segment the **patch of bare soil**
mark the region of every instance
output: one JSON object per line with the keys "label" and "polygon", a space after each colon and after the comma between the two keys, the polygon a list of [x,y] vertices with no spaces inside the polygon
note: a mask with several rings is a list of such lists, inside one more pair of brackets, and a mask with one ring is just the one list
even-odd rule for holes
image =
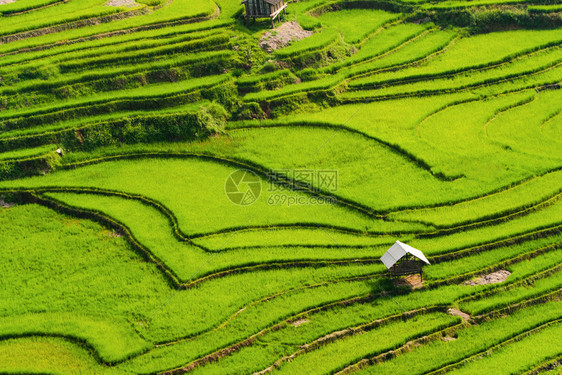
{"label": "patch of bare soil", "polygon": [[412,288],[413,289],[417,289],[423,287],[423,281],[420,275],[418,274],[415,274],[411,275],[407,275],[409,276],[399,278],[394,281],[395,286],[408,286]]}
{"label": "patch of bare soil", "polygon": [[454,337],[449,336],[445,336],[441,338],[442,341],[447,342],[458,340]]}
{"label": "patch of bare soil", "polygon": [[495,272],[475,278],[475,279],[464,282],[463,285],[468,285],[472,286],[483,285],[498,283],[504,282],[511,274],[511,272],[504,270],[500,270]]}
{"label": "patch of bare soil", "polygon": [[1,197],[0,200],[0,207],[5,208],[9,208],[14,206],[15,204],[16,203],[5,202]]}
{"label": "patch of bare soil", "polygon": [[296,327],[297,327],[303,324],[310,322],[310,320],[306,319],[300,319],[291,323],[290,324]]}
{"label": "patch of bare soil", "polygon": [[313,32],[302,29],[298,23],[293,21],[284,23],[275,29],[264,33],[261,38],[259,44],[260,47],[267,52],[272,52],[286,46],[293,41],[299,40],[307,37],[313,34]]}
{"label": "patch of bare soil", "polygon": [[12,3],[16,1],[17,0],[0,0],[0,5],[2,5]]}
{"label": "patch of bare soil", "polygon": [[133,8],[139,6],[139,4],[134,0],[109,0],[105,5],[107,6],[118,7]]}
{"label": "patch of bare soil", "polygon": [[471,319],[470,315],[459,310],[455,308],[452,308],[448,310],[448,314],[461,317],[464,320],[469,320]]}

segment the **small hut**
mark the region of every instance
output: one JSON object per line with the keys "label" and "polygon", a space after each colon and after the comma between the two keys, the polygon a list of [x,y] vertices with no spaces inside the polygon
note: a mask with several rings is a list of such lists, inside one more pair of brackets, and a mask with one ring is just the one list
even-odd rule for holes
{"label": "small hut", "polygon": [[420,273],[422,277],[422,268],[424,264],[430,264],[427,259],[421,251],[399,241],[396,241],[381,258],[381,260],[392,276],[400,276]]}
{"label": "small hut", "polygon": [[274,20],[279,16],[281,12],[285,12],[285,8],[288,6],[284,2],[284,0],[243,0],[240,4],[245,4],[245,17],[247,21],[250,18],[256,19],[257,18],[270,18],[271,20],[272,28],[274,25]]}

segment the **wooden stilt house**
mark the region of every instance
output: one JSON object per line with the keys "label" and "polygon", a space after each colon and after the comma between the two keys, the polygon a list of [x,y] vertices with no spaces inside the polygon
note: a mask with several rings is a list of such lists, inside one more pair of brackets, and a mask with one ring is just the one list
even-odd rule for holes
{"label": "wooden stilt house", "polygon": [[256,18],[271,18],[272,28],[274,25],[274,20],[280,16],[281,12],[285,12],[285,8],[288,6],[284,2],[284,0],[244,0],[240,3],[245,5],[245,16],[246,20],[253,18],[255,22]]}

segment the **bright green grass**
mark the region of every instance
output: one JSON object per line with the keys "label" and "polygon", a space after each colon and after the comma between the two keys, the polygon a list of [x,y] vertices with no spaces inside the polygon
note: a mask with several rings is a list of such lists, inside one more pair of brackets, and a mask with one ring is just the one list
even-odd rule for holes
{"label": "bright green grass", "polygon": [[333,43],[340,37],[338,31],[332,28],[325,28],[309,37],[299,40],[288,46],[280,49],[275,52],[276,55],[281,58],[287,58],[297,56],[305,53],[324,48]]}
{"label": "bright green grass", "polygon": [[[135,57],[149,57],[152,55],[144,56],[141,53],[150,54],[172,54],[175,47],[180,51],[182,51],[190,46],[189,42],[200,41],[214,35],[220,35],[222,31],[212,30],[204,30],[206,31],[188,33],[180,36],[165,38],[154,38],[144,41],[138,41],[132,45],[128,43],[122,44],[111,44],[104,46],[100,46],[92,50],[91,48],[85,49],[79,49],[73,52],[67,52],[63,54],[57,54],[49,58],[35,59],[22,64],[15,64],[2,68],[3,74],[18,73],[25,69],[37,69],[56,64],[60,70],[67,71],[72,69],[77,70],[85,65],[89,71],[98,63],[110,61],[112,57],[119,62],[123,63],[126,58]],[[119,55],[121,59],[115,59]]]}
{"label": "bright green grass", "polygon": [[[510,259],[515,257],[550,245],[562,243],[562,236],[552,236],[543,239],[526,242],[521,244],[498,248],[452,260],[442,263],[432,265],[424,270],[424,276],[428,279],[442,279],[478,271],[479,270]],[[562,261],[562,251],[558,250],[551,250],[552,254],[549,253],[549,259],[552,258]]]}
{"label": "bright green grass", "polygon": [[386,23],[395,20],[400,17],[400,14],[395,14],[377,10],[351,9],[349,10],[343,10],[332,12],[327,12],[318,17],[321,22],[329,26],[336,27],[342,33],[345,42],[352,43],[358,43],[371,33]]}
{"label": "bright green grass", "polygon": [[[499,65],[499,67],[466,73],[460,73],[452,77],[431,80],[425,79],[419,82],[406,82],[403,84],[379,89],[378,95],[383,96],[409,94],[417,94],[425,92],[433,92],[457,90],[463,89],[474,86],[489,84],[523,75],[531,74],[541,70],[546,70],[554,65],[558,65],[562,60],[562,49],[559,48],[527,57],[522,57],[508,64]],[[392,73],[384,73],[379,75],[379,81],[369,81],[376,86],[383,86],[388,80],[392,80]]]}
{"label": "bright green grass", "polygon": [[492,297],[464,302],[460,305],[461,309],[472,315],[481,314],[497,308],[506,306],[518,302],[534,298],[540,295],[560,289],[562,286],[562,272],[558,271],[552,275],[535,281],[531,284],[524,284],[515,288],[506,290]]}
{"label": "bright green grass", "polygon": [[261,230],[243,231],[237,232],[235,236],[229,233],[209,236],[196,239],[194,242],[207,248],[219,250],[222,248],[231,248],[253,246],[261,247],[268,246],[302,245],[309,246],[365,246],[386,245],[390,246],[394,241],[394,237],[390,236],[375,236],[377,237],[356,235],[323,229],[274,229],[270,230]]}
{"label": "bright green grass", "polygon": [[[22,51],[21,53],[10,55],[5,55],[0,58],[3,64],[4,69],[10,69],[10,65],[37,62],[47,59],[48,61],[60,59],[62,55],[77,53],[85,53],[100,48],[118,48],[126,46],[129,43],[147,43],[145,42],[175,37],[191,33],[213,29],[219,29],[223,27],[228,26],[231,22],[223,20],[213,20],[201,23],[190,23],[183,25],[176,25],[172,27],[164,27],[157,29],[152,29],[130,33],[113,35],[98,39],[90,40],[84,40],[79,43],[63,45],[52,48],[36,51]],[[2,46],[12,46],[17,45],[17,41]],[[29,42],[37,38],[23,40]]]}
{"label": "bright green grass", "polygon": [[100,316],[82,316],[74,312],[58,312],[56,313],[41,313],[18,315],[0,318],[0,327],[2,327],[2,336],[8,337],[33,335],[60,336],[72,337],[84,341],[95,350],[100,359],[104,362],[109,363],[123,360],[152,348],[150,344],[142,339],[132,328],[129,322],[123,318],[115,317],[111,320]]}
{"label": "bright green grass", "polygon": [[321,69],[322,72],[331,72],[356,63],[366,60],[371,59],[388,52],[395,48],[397,48],[404,43],[418,35],[431,26],[427,25],[419,25],[406,23],[402,23],[397,25],[392,25],[381,30],[370,37],[359,46],[359,50],[353,55],[340,62],[335,63]]}
{"label": "bright green grass", "polygon": [[[124,30],[146,25],[150,25],[173,21],[183,20],[196,17],[208,17],[216,11],[216,6],[212,1],[206,0],[189,1],[190,6],[187,6],[187,0],[171,1],[171,3],[151,13],[91,26],[64,31],[64,38],[70,40],[120,30]],[[0,51],[13,50],[16,48],[27,48],[40,45],[53,43],[61,40],[61,33],[54,33],[45,35],[29,40],[25,39],[17,42],[11,43],[0,49]],[[201,27],[197,23],[194,28]],[[94,1],[92,0],[82,0],[85,1]]]}
{"label": "bright green grass", "polygon": [[[491,142],[484,136],[490,121],[496,116],[502,112],[524,104],[533,99],[535,91],[525,91],[482,101],[477,101],[448,107],[421,122],[416,129],[415,136],[420,140],[419,144],[425,144],[430,147],[423,147],[419,146],[415,152],[430,164],[436,166],[436,170],[448,175],[463,175],[481,178],[498,178],[498,172],[505,175],[524,174],[523,170],[538,171],[557,167],[559,163],[542,158],[519,153]],[[468,117],[467,113],[475,113]]]}
{"label": "bright green grass", "polygon": [[[95,349],[100,357],[109,361],[120,359],[147,349],[147,343],[137,335],[127,317],[134,319],[135,310],[158,303],[169,290],[158,270],[133,253],[124,240],[113,236],[111,232],[94,223],[59,215],[48,209],[33,204],[0,210],[0,219],[3,235],[0,239],[0,270],[3,276],[2,298],[0,302],[0,324],[2,335],[33,333],[62,334],[84,340]],[[122,296],[135,296],[134,300],[124,301]]]}
{"label": "bright green grass", "polygon": [[34,148],[16,150],[2,153],[0,153],[0,160],[20,159],[33,157],[43,155],[47,153],[56,149],[56,146],[52,145],[45,145],[47,146],[42,146]]}
{"label": "bright green grass", "polygon": [[440,313],[421,315],[405,322],[392,323],[379,329],[375,329],[365,333],[351,336],[301,356],[290,362],[283,365],[276,373],[287,374],[305,373],[310,374],[322,374],[335,371],[344,367],[349,363],[353,363],[366,356],[371,356],[376,353],[385,351],[404,343],[410,338],[430,333],[446,327],[460,320],[459,318]]}
{"label": "bright green grass", "polygon": [[489,374],[491,370],[496,374],[509,374],[526,371],[531,369],[537,365],[554,357],[562,354],[562,324],[558,323],[550,327],[545,328],[531,335],[520,340],[502,347],[486,356],[478,358],[465,364],[461,367],[450,372],[455,375],[468,374],[472,375]]}
{"label": "bright green grass", "polygon": [[441,50],[450,44],[457,35],[454,31],[448,30],[430,30],[428,33],[420,35],[420,37],[409,41],[403,44],[398,48],[376,60],[363,62],[349,69],[346,73],[347,77],[362,75],[373,72],[415,62],[423,59]]}
{"label": "bright green grass", "polygon": [[50,373],[76,375],[120,374],[124,372],[102,366],[93,359],[88,351],[62,339],[38,338],[23,338],[0,341],[0,372],[13,374],[18,373]]}
{"label": "bright green grass", "polygon": [[[207,252],[188,243],[179,241],[173,236],[170,224],[158,211],[135,201],[118,198],[93,195],[62,193],[49,193],[49,195],[77,207],[98,210],[123,223],[129,228],[140,243],[147,247],[173,271],[181,280],[188,281],[215,272],[232,268],[278,261],[321,260],[330,260],[364,258],[372,258],[382,255],[387,246],[352,249],[324,248],[302,248],[282,247],[270,248],[266,251],[242,248],[230,251],[216,252]],[[217,249],[222,250],[227,247],[231,236],[237,236],[235,232],[222,243],[218,243]],[[225,225],[225,222],[219,222],[215,225]],[[377,264],[378,269],[382,270],[381,265]],[[247,225],[252,222],[241,222]]]}
{"label": "bright green grass", "polygon": [[554,4],[552,5],[529,5],[527,8],[529,12],[552,12],[561,11],[562,9],[562,5],[558,4]]}
{"label": "bright green grass", "polygon": [[403,373],[418,374],[429,372],[447,364],[456,362],[506,340],[515,335],[522,333],[548,321],[560,318],[560,302],[552,302],[523,310],[503,318],[489,321],[485,323],[462,330],[458,332],[457,340],[446,342],[437,340],[415,349],[410,352],[380,364],[376,364],[358,372],[358,374],[399,374]]}
{"label": "bright green grass", "polygon": [[[72,336],[85,338],[113,359],[139,349],[139,339],[132,330],[133,325],[152,341],[166,341],[189,335],[196,335],[218,326],[242,308],[265,297],[329,280],[354,277],[382,270],[380,264],[270,270],[235,275],[209,281],[196,288],[179,292],[170,288],[159,270],[136,255],[123,238],[117,238],[97,224],[60,215],[40,206],[26,205],[0,211],[0,220],[4,235],[1,239],[0,266],[6,286],[2,291],[5,298],[0,299],[1,324],[5,324],[6,330],[31,330],[36,322],[39,331],[65,332]],[[330,300],[336,298],[338,292],[363,294],[368,288],[364,281],[322,288],[317,297],[311,288],[311,297]],[[278,309],[270,309],[266,303],[248,310],[248,319],[253,320],[262,315],[265,308],[273,314],[286,314],[289,307],[280,302]],[[130,331],[124,334],[125,318],[130,321]],[[35,229],[22,240],[22,235],[31,228]],[[191,306],[191,314],[185,314],[185,306]],[[165,248],[163,239],[155,239]],[[230,336],[227,332],[221,340]],[[97,323],[99,330],[92,329]],[[244,329],[253,329],[251,324]]]}
{"label": "bright green grass", "polygon": [[393,219],[408,220],[426,222],[440,226],[451,226],[488,217],[499,216],[503,212],[523,209],[542,202],[561,191],[562,179],[562,170],[535,177],[529,180],[493,194],[460,203],[432,208],[397,211],[388,216]]}
{"label": "bright green grass", "polygon": [[[145,195],[162,203],[171,209],[178,218],[180,227],[189,234],[205,232],[240,226],[287,224],[294,223],[314,223],[341,226],[363,230],[372,226],[378,229],[385,225],[363,215],[329,204],[296,204],[292,205],[268,203],[268,198],[279,193],[275,191],[268,191],[268,183],[261,179],[262,193],[255,203],[247,206],[239,206],[232,203],[224,192],[226,179],[238,168],[225,166],[215,162],[191,158],[187,159],[146,159],[130,161],[118,161],[98,164],[67,171],[61,171],[48,176],[10,182],[2,182],[3,187],[73,186],[94,187]],[[304,193],[287,192],[286,196],[299,201],[308,199]],[[199,212],[206,212],[206,218],[200,217]]]}
{"label": "bright green grass", "polygon": [[496,240],[511,237],[538,229],[554,226],[562,224],[562,202],[560,201],[555,204],[544,209],[527,215],[515,218],[509,221],[470,230],[461,231],[441,237],[415,239],[411,241],[411,245],[420,249],[427,249],[428,253],[435,254],[445,250],[463,248],[479,245]]}
{"label": "bright green grass", "polygon": [[[18,129],[2,132],[0,134],[0,139],[5,138],[9,138],[41,136],[46,133],[58,131],[81,126],[85,126],[96,123],[109,122],[127,117],[132,119],[156,114],[176,114],[190,112],[195,112],[202,107],[210,103],[207,101],[196,102],[169,108],[164,108],[157,110],[120,111],[110,112],[105,114],[93,116],[83,116],[72,119],[51,124],[46,123],[45,125],[35,126],[28,128]],[[53,148],[52,144],[44,147],[48,147]]]}
{"label": "bright green grass", "polygon": [[160,96],[169,96],[181,94],[190,91],[213,86],[224,82],[230,78],[230,74],[211,76],[170,83],[161,83],[125,90],[104,92],[90,96],[76,98],[58,102],[44,104],[33,107],[24,111],[14,110],[3,111],[3,115],[0,120],[12,117],[37,115],[41,114],[69,109],[81,106],[92,106],[118,100],[136,100],[144,98],[156,98]]}
{"label": "bright green grass", "polygon": [[[296,85],[287,86],[278,90],[253,93],[244,96],[244,101],[255,101],[270,100],[274,98],[286,96],[307,91],[324,90],[331,89],[343,83],[345,79],[394,66],[412,62],[423,58],[430,54],[435,52],[444,47],[451,41],[455,34],[449,31],[434,31],[416,40],[406,44],[388,54],[382,55],[379,59],[363,62],[355,65],[350,68],[333,75],[313,81],[306,82]],[[309,39],[307,38],[300,41]]]}
{"label": "bright green grass", "polygon": [[421,66],[413,67],[399,71],[389,77],[395,79],[424,74],[433,74],[458,71],[464,69],[489,65],[508,60],[547,45],[556,43],[562,40],[562,31],[558,29],[548,31],[526,30],[509,31],[483,34],[462,38],[454,43],[445,52]]}
{"label": "bright green grass", "polygon": [[57,4],[51,7],[47,7],[33,12],[3,18],[2,23],[2,28],[0,35],[8,35],[20,32],[67,23],[83,19],[112,14],[125,10],[125,8],[104,6],[104,0],[73,0],[73,1]]}
{"label": "bright green grass", "polygon": [[[422,335],[457,321],[454,317],[439,313],[433,313],[412,318],[402,322],[393,322],[373,330],[344,338],[323,346],[316,350],[299,356],[281,366],[275,373],[325,373],[330,370],[335,370],[340,364],[366,354],[391,348],[396,345],[402,344],[409,338]],[[208,374],[219,374],[225,371],[234,370],[240,373],[244,373],[258,370],[257,361],[250,360],[250,352],[254,356],[266,360],[275,349],[279,352],[283,349],[276,348],[271,340],[267,340],[267,345],[243,350],[249,352],[237,354],[223,361],[202,367],[195,373]],[[287,346],[294,346],[293,340],[287,340]],[[299,327],[293,327],[295,331],[304,329]],[[309,324],[309,320],[303,324]],[[284,330],[289,331],[290,327]]]}
{"label": "bright green grass", "polygon": [[[41,79],[24,80],[8,87],[2,92],[7,95],[13,95],[19,92],[42,91],[67,85],[74,85],[87,82],[95,83],[99,81],[121,75],[128,76],[160,70],[170,69],[192,65],[204,64],[217,59],[232,57],[233,52],[219,50],[217,51],[192,53],[187,56],[181,55],[173,55],[167,58],[149,62],[148,63],[141,61],[137,64],[130,64],[119,66],[110,66],[103,68],[97,68],[93,67],[87,71],[83,72],[72,72],[58,76],[49,80]],[[109,87],[102,87],[98,90],[105,91],[116,89],[110,85]]]}
{"label": "bright green grass", "polygon": [[498,116],[490,122],[486,128],[486,135],[495,142],[511,149],[517,150],[523,153],[536,155],[545,158],[561,160],[562,156],[560,150],[562,146],[562,133],[555,135],[541,133],[541,125],[555,114],[562,110],[562,91],[558,90],[554,90],[550,91],[546,90],[537,95],[534,101],[528,104],[503,113]]}
{"label": "bright green grass", "polygon": [[29,0],[27,1],[17,1],[12,3],[4,4],[0,7],[0,15],[7,15],[20,12],[27,11],[56,3],[61,0]]}

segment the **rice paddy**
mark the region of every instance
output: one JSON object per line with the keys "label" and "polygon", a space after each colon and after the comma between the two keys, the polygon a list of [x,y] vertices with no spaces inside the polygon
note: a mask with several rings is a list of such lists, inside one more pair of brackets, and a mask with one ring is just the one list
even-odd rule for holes
{"label": "rice paddy", "polygon": [[[271,29],[270,19],[246,20],[240,1],[217,0],[127,1],[73,0],[0,1],[0,373],[107,374],[442,374],[533,374],[560,369],[562,338],[562,18],[559,5],[535,1],[350,1],[308,0],[289,4],[279,22],[293,21],[291,32],[304,37],[268,51],[259,46],[263,34]],[[393,277],[379,259],[397,239],[423,251],[429,262],[420,276]],[[284,37],[276,28],[270,37]]]}

